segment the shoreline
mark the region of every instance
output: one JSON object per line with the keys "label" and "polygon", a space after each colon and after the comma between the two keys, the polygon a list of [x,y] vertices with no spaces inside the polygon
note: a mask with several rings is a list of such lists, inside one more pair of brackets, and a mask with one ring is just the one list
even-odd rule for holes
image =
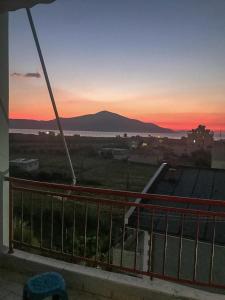
{"label": "shoreline", "polygon": [[[176,139],[180,139],[183,137],[187,137],[187,132],[189,131],[178,131],[171,133],[155,133],[133,132],[115,132],[93,131],[74,131],[64,130],[65,136],[75,136],[86,137],[107,138],[126,137],[130,138],[139,136],[144,138],[153,137],[163,138]],[[49,131],[41,129],[10,129],[9,132],[11,134],[35,135],[39,135],[39,132],[53,132],[56,134],[60,133],[59,132],[58,130],[51,130]],[[215,132],[214,135],[214,140],[216,140],[225,139],[225,132]]]}

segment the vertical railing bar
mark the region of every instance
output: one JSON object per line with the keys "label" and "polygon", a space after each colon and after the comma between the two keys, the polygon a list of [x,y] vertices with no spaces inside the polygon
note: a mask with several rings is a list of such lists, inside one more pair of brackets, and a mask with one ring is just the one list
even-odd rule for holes
{"label": "vertical railing bar", "polygon": [[126,209],[124,206],[123,211],[123,221],[122,236],[122,243],[121,248],[120,263],[121,268],[123,265],[123,256],[124,252],[125,236],[125,219]]}
{"label": "vertical railing bar", "polygon": [[87,241],[87,226],[88,210],[88,203],[86,200],[85,211],[85,221],[84,236],[84,257],[86,257],[86,253]]}
{"label": "vertical railing bar", "polygon": [[112,224],[113,210],[113,206],[111,206],[110,213],[110,224],[109,235],[109,239],[108,254],[108,264],[110,264],[111,258],[111,254],[110,256],[111,251],[112,239]]}
{"label": "vertical railing bar", "polygon": [[33,193],[31,193],[31,203],[30,218],[30,243],[32,246],[33,234]]}
{"label": "vertical railing bar", "polygon": [[137,263],[137,259],[138,245],[139,247],[138,242],[139,231],[140,215],[140,207],[135,208],[137,209],[137,219],[136,232],[136,236],[135,249],[134,264],[134,272],[136,269]]}
{"label": "vertical railing bar", "polygon": [[182,214],[181,225],[180,233],[179,248],[178,266],[178,272],[177,276],[179,280],[180,279],[181,267],[182,259],[183,243],[183,238],[184,222],[184,214]]}
{"label": "vertical railing bar", "polygon": [[75,241],[76,225],[76,203],[77,202],[73,201],[73,229],[72,244],[72,256],[76,255],[75,254],[74,247],[75,249]]}
{"label": "vertical railing bar", "polygon": [[62,204],[62,216],[61,225],[62,223],[61,227],[62,225],[61,232],[61,252],[64,253],[64,199],[63,197],[61,198]]}
{"label": "vertical railing bar", "polygon": [[21,192],[21,243],[23,243],[23,226],[24,212],[24,203],[23,192]]}
{"label": "vertical railing bar", "polygon": [[43,199],[41,196],[41,203],[40,201],[41,208],[40,206],[41,212],[41,217],[40,215],[41,219],[41,229],[40,227],[41,232],[40,243],[40,247],[42,250],[43,242]]}
{"label": "vertical railing bar", "polygon": [[198,214],[197,221],[196,232],[195,247],[194,263],[194,269],[193,280],[194,282],[196,281],[197,269],[198,255],[198,251],[199,235],[200,220],[200,216]]}
{"label": "vertical railing bar", "polygon": [[11,254],[15,251],[13,251],[14,228],[14,209],[13,192],[13,186],[11,182],[9,184],[9,249],[8,253]]}
{"label": "vertical railing bar", "polygon": [[[152,273],[153,269],[153,243],[154,221],[154,216],[155,212],[153,208],[152,213],[151,224],[150,228],[150,232],[149,247],[149,256],[148,269],[148,273]],[[151,280],[153,279],[151,275]]]}
{"label": "vertical railing bar", "polygon": [[97,216],[97,221],[96,236],[96,248],[95,261],[97,261],[98,257],[99,240],[99,235],[100,219],[100,204],[98,201]]}
{"label": "vertical railing bar", "polygon": [[213,279],[213,273],[214,261],[215,247],[215,243],[216,227],[216,217],[214,217],[213,228],[213,234],[212,241],[211,250],[210,265],[210,274],[209,283],[211,286]]}
{"label": "vertical railing bar", "polygon": [[51,251],[53,248],[53,244],[54,228],[54,201],[52,196],[51,201],[51,235],[50,239],[51,238],[50,245]]}
{"label": "vertical railing bar", "polygon": [[168,237],[168,212],[166,212],[166,216],[165,217],[166,221],[166,225],[164,239],[164,248],[163,252],[164,250],[163,259],[163,277],[165,274],[165,269],[166,261],[167,253]]}

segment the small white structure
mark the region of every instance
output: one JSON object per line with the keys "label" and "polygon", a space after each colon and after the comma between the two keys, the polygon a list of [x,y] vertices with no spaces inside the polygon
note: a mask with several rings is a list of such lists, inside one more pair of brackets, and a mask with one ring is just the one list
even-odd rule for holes
{"label": "small white structure", "polygon": [[114,265],[118,265],[122,264],[122,266],[127,268],[131,268],[134,266],[135,256],[136,254],[136,269],[140,271],[144,271],[146,272],[148,271],[149,249],[149,243],[150,237],[148,232],[143,230],[139,230],[138,235],[137,252],[135,255],[136,239],[136,229],[127,227],[125,228],[127,237],[124,241],[124,249],[122,254],[121,251],[121,245],[120,243],[111,249],[112,261]]}
{"label": "small white structure", "polygon": [[221,169],[225,169],[225,141],[217,141],[216,143],[215,141],[212,149],[212,153],[211,166],[213,168]]}
{"label": "small white structure", "polygon": [[10,163],[10,167],[16,167],[24,171],[28,172],[37,171],[39,168],[39,161],[38,159],[34,159],[18,158],[20,159],[11,160]]}

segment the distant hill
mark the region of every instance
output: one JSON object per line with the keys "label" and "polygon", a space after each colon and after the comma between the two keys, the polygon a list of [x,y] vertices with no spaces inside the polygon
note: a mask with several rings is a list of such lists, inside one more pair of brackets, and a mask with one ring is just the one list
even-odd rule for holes
{"label": "distant hill", "polygon": [[[128,118],[115,113],[110,112],[106,111],[102,111],[95,114],[83,115],[83,116],[68,118],[61,118],[62,125],[65,130],[90,131],[118,132],[129,132],[164,133],[169,133],[174,132],[170,129],[161,127],[155,124],[142,122],[138,120]],[[10,119],[10,128],[15,129],[33,129],[50,130],[57,129],[56,120],[42,121],[22,119]]]}

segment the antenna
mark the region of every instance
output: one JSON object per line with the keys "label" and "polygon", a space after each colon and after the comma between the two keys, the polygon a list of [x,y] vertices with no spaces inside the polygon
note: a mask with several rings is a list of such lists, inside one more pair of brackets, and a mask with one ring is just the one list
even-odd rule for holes
{"label": "antenna", "polygon": [[77,182],[70,155],[67,143],[64,134],[62,126],[58,112],[54,96],[49,78],[46,67],[42,52],[40,45],[35,27],[30,9],[26,7],[27,14],[31,28],[36,46],[42,67],[46,82],[49,94],[56,119],[58,128],[59,129],[62,140],[65,150],[70,169],[72,177],[73,183],[73,185],[76,185],[76,181]]}

